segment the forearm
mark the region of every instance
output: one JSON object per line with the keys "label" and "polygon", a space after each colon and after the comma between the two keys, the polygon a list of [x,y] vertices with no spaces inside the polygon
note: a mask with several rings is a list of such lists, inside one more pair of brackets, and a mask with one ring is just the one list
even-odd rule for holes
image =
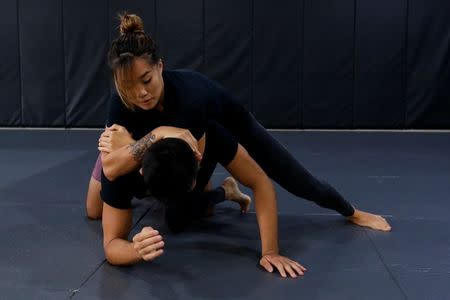
{"label": "forearm", "polygon": [[141,257],[137,251],[133,248],[133,243],[127,240],[117,238],[112,240],[104,247],[105,253],[106,258],[109,263],[113,265],[130,265],[135,264],[141,261],[143,261]]}
{"label": "forearm", "polygon": [[257,219],[260,231],[260,234],[262,250],[263,255],[271,253],[271,254],[276,253],[277,255],[279,251],[278,244],[278,228],[277,207],[275,190],[271,182],[267,177],[267,179],[256,185],[253,189]]}
{"label": "forearm", "polygon": [[139,162],[135,161],[129,150],[129,144],[110,153],[102,153],[102,163],[103,171],[106,177],[111,181],[115,180],[116,178],[124,175],[130,173],[130,172],[139,168],[140,164]]}
{"label": "forearm", "polygon": [[103,170],[107,178],[112,181],[119,177],[139,168],[141,164],[144,155],[147,149],[154,143],[155,139],[155,135],[151,132],[139,140],[131,144],[122,147],[110,153],[106,154],[102,154],[102,158]]}

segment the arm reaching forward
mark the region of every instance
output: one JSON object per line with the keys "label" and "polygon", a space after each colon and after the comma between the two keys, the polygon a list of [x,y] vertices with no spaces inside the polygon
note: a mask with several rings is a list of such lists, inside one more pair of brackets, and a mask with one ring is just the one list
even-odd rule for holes
{"label": "arm reaching forward", "polygon": [[237,152],[233,160],[226,167],[229,172],[240,182],[244,185],[252,189],[254,195],[256,211],[260,232],[262,251],[262,256],[260,260],[260,265],[269,272],[273,272],[273,267],[277,268],[282,277],[287,277],[286,273],[292,277],[297,277],[297,275],[303,275],[306,270],[302,265],[279,254],[278,237],[278,227],[276,197],[275,190],[271,181],[258,164],[254,161],[243,147],[239,144]]}

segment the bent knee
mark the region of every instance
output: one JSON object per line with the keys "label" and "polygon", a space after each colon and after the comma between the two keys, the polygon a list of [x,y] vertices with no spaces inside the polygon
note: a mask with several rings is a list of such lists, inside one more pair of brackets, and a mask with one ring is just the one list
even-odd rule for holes
{"label": "bent knee", "polygon": [[86,213],[88,218],[92,220],[100,220],[102,217],[102,211],[100,210],[87,209]]}
{"label": "bent knee", "polygon": [[103,204],[103,202],[93,202],[87,201],[86,206],[86,214],[89,219],[94,220],[98,220],[102,218]]}

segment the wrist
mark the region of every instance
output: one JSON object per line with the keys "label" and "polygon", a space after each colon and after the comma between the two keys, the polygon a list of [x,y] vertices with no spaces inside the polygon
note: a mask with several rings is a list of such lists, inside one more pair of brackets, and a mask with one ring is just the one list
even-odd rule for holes
{"label": "wrist", "polygon": [[137,141],[132,138],[130,138],[128,142],[126,144],[130,145],[136,143],[136,142]]}
{"label": "wrist", "polygon": [[133,143],[128,146],[130,153],[133,157],[136,162],[141,163],[144,155],[147,149],[151,147],[152,144],[156,141],[155,136],[153,132],[149,133],[139,140]]}
{"label": "wrist", "polygon": [[262,252],[262,256],[269,255],[277,255],[279,254],[279,250],[277,249],[269,249],[267,250],[263,250]]}
{"label": "wrist", "polygon": [[131,245],[133,250],[134,250],[136,256],[139,261],[143,261],[143,259],[141,255],[138,250],[136,243],[133,241],[131,241]]}
{"label": "wrist", "polygon": [[154,140],[153,142],[155,142],[163,138],[164,138],[164,136],[165,126],[160,126],[152,130],[149,134],[152,136],[153,136]]}
{"label": "wrist", "polygon": [[148,135],[153,143],[162,138],[162,136],[158,130],[156,129],[155,129],[151,131]]}

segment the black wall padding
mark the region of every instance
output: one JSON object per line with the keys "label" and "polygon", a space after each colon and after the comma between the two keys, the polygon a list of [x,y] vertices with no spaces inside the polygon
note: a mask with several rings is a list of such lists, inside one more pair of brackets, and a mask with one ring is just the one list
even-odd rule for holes
{"label": "black wall padding", "polygon": [[19,51],[17,9],[17,0],[4,0],[1,5],[4,13],[0,19],[0,55],[1,59],[0,68],[0,124],[6,124],[9,126],[20,126],[22,122],[21,113],[22,115],[21,103],[20,70]]}
{"label": "black wall padding", "polygon": [[22,122],[24,126],[32,126],[36,124],[43,126],[65,126],[64,79],[64,70],[62,32],[61,0],[44,0],[40,1],[28,0],[19,0],[19,30],[21,66],[23,117]]}
{"label": "black wall padding", "polygon": [[323,1],[305,0],[304,13],[304,61],[303,78],[304,82],[303,93],[303,127],[310,128],[351,128],[353,124],[352,108],[353,104],[354,49],[354,0],[329,0]]}
{"label": "black wall padding", "polygon": [[302,42],[301,34],[302,16],[303,1],[298,2],[286,0],[281,1],[271,0],[259,0],[254,2],[254,47],[253,51],[254,89],[254,113],[257,119],[269,127],[287,127],[292,128],[299,127],[301,114],[300,109],[301,100],[300,93],[300,70]]}
{"label": "black wall padding", "polygon": [[355,50],[354,128],[404,128],[405,109],[404,90],[405,86],[404,71],[406,60],[406,50],[405,46],[406,34],[406,14],[407,0],[380,0],[375,2],[370,0],[358,0],[356,4]]}
{"label": "black wall padding", "polygon": [[450,128],[450,1],[444,0],[429,1],[425,0],[409,0],[408,36],[407,93],[407,101],[406,128]]}
{"label": "black wall padding", "polygon": [[109,95],[110,87],[110,76],[107,65],[106,55],[108,50],[109,21],[108,0],[80,0],[78,1],[63,1],[64,35],[66,85],[66,118],[67,126],[74,127],[104,125],[107,112],[106,105]]}
{"label": "black wall padding", "polygon": [[3,0],[0,5],[3,13],[0,22],[0,126],[59,127],[103,127],[106,119],[108,98],[114,88],[106,58],[111,42],[118,34],[118,13],[125,10],[143,17],[146,30],[159,44],[166,69],[193,68],[221,83],[265,126],[271,128],[390,129],[429,128],[450,129],[450,0],[404,0],[237,0],[219,1],[197,0],[75,0]]}
{"label": "black wall padding", "polygon": [[231,0],[227,1],[204,1],[205,19],[205,66],[201,69],[205,74],[218,81],[227,88],[234,92],[234,94],[246,108],[253,111],[252,94],[252,54],[251,50],[252,38],[252,1],[248,0]]}
{"label": "black wall padding", "polygon": [[165,67],[171,69],[179,67],[199,70],[202,66],[204,57],[203,56],[203,0],[197,0],[182,1],[176,0],[165,0],[157,2],[157,38],[163,57],[165,63]]}

